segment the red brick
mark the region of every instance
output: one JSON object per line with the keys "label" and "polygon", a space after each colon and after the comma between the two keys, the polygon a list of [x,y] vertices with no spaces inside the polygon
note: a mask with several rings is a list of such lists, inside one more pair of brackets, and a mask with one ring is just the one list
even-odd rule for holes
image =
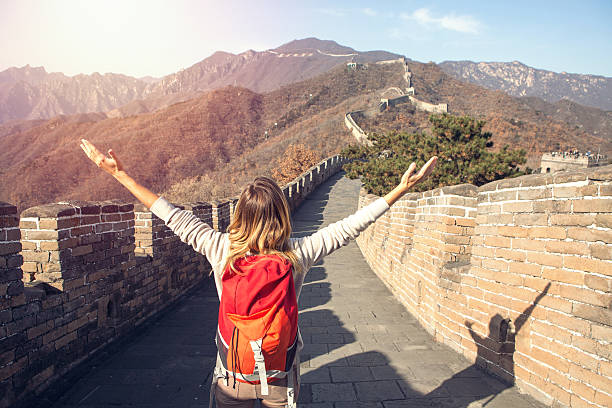
{"label": "red brick", "polygon": [[576,240],[583,241],[591,242],[602,241],[606,243],[612,243],[612,230],[599,230],[591,228],[585,228],[573,227],[568,229],[568,237]]}
{"label": "red brick", "polygon": [[[601,406],[608,407],[612,407],[612,397],[611,395],[604,392],[597,390],[599,391],[596,391],[594,402],[599,405]],[[611,388],[607,388],[607,393],[608,391],[609,393]]]}
{"label": "red brick", "polygon": [[537,201],[533,202],[533,211],[536,213],[543,213],[550,214],[563,213],[567,213],[571,212],[571,202],[566,200],[558,201],[560,200],[548,200],[544,201]]}
{"label": "red brick", "polygon": [[591,324],[591,337],[595,339],[607,342],[612,344],[612,327],[599,325],[597,324]]}
{"label": "red brick", "polygon": [[595,223],[596,218],[594,215],[586,214],[550,214],[550,221],[552,225],[575,226],[582,226],[584,227],[589,226]]}
{"label": "red brick", "polygon": [[602,294],[589,289],[581,288],[573,286],[561,285],[559,287],[560,295],[565,298],[597,306],[607,307],[612,299],[612,295],[608,294]]}
{"label": "red brick", "polygon": [[602,277],[591,274],[586,274],[584,281],[585,285],[590,288],[606,292],[612,292],[612,277]]}
{"label": "red brick", "polygon": [[543,297],[540,301],[540,305],[545,307],[567,313],[572,313],[573,303],[565,299],[555,296],[548,295]]}
{"label": "red brick", "polygon": [[528,213],[533,212],[533,202],[529,201],[520,201],[522,202],[504,203],[502,207],[503,212],[520,213]]}
{"label": "red brick", "polygon": [[590,244],[590,253],[592,257],[604,260],[612,260],[612,246],[603,244],[596,243],[598,244]]}
{"label": "red brick", "polygon": [[570,284],[579,285],[584,285],[584,273],[555,268],[544,267],[542,271],[542,277],[546,279],[557,281]]}
{"label": "red brick", "polygon": [[516,214],[514,217],[514,222],[516,225],[529,226],[548,226],[548,214],[536,213],[534,214]]}
{"label": "red brick", "polygon": [[482,261],[482,265],[485,269],[486,268],[499,271],[504,271],[502,272],[508,271],[508,262],[500,259],[492,259],[484,258]]}
{"label": "red brick", "polygon": [[93,248],[92,245],[83,245],[72,249],[72,253],[71,251],[72,256],[79,256],[87,254],[93,252]]}
{"label": "red brick", "polygon": [[74,331],[72,332],[67,334],[55,341],[54,346],[55,344],[55,349],[58,350],[77,338],[77,333],[78,332]]}
{"label": "red brick", "polygon": [[57,240],[59,237],[58,231],[46,230],[40,231],[42,230],[25,230],[25,240]]}
{"label": "red brick", "polygon": [[531,330],[535,333],[540,333],[544,336],[555,339],[566,344],[570,343],[572,335],[569,330],[559,327],[553,325],[545,322],[535,321],[531,326]]}
{"label": "red brick", "polygon": [[537,253],[529,252],[526,259],[530,262],[548,266],[560,267],[563,266],[563,257],[560,255],[556,255],[541,253]]}
{"label": "red brick", "polygon": [[491,236],[486,238],[485,243],[487,246],[500,247],[510,248],[511,246],[511,239],[506,237],[501,237]]}
{"label": "red brick", "polygon": [[553,241],[548,241],[546,244],[546,251],[549,252],[565,254],[588,255],[591,253],[587,244],[580,242]]}
{"label": "red brick", "polygon": [[523,238],[528,236],[529,234],[529,229],[521,227],[513,226],[500,226],[496,229],[498,229],[498,233],[503,236],[514,237],[519,237]]}
{"label": "red brick", "polygon": [[612,214],[600,214],[602,213],[595,215],[595,219],[594,222],[596,226],[606,228],[612,228]]}
{"label": "red brick", "polygon": [[541,276],[542,266],[538,264],[519,262],[509,262],[509,272],[520,274],[524,274],[534,276]]}
{"label": "red brick", "polygon": [[545,251],[546,241],[536,240],[532,239],[518,238],[512,238],[512,249],[520,249],[524,250],[544,252]]}
{"label": "red brick", "polygon": [[85,225],[96,224],[101,222],[101,218],[100,215],[85,215],[80,218],[80,225]]}
{"label": "red brick", "polygon": [[560,371],[565,373],[569,371],[569,362],[549,352],[536,347],[531,349],[531,355],[535,360],[540,361]]}
{"label": "red brick", "polygon": [[20,220],[19,223],[19,228],[23,230],[26,229],[30,229],[34,230],[38,229],[38,225],[36,221],[22,220]]}
{"label": "red brick", "polygon": [[561,239],[565,239],[567,235],[566,229],[562,227],[551,227],[545,226],[547,227],[533,227],[529,229],[529,236],[532,238],[546,238]]}
{"label": "red brick", "polygon": [[83,235],[90,234],[93,232],[93,226],[89,225],[89,226],[76,227],[71,229],[70,233],[72,237],[75,237]]}
{"label": "red brick", "polygon": [[0,381],[3,381],[10,377],[14,374],[20,371],[26,367],[28,362],[28,356],[25,356],[9,365],[0,368]]}
{"label": "red brick", "polygon": [[565,268],[597,273],[603,275],[612,276],[612,263],[608,261],[604,261],[585,257],[569,256],[563,256],[563,267]]}
{"label": "red brick", "polygon": [[552,197],[552,188],[533,188],[535,189],[519,190],[518,193],[518,200],[532,200],[548,198]]}
{"label": "red brick", "polygon": [[573,211],[576,213],[592,213],[597,212],[604,213],[608,213],[612,212],[612,200],[608,199],[594,199],[590,200],[579,200],[573,201]]}
{"label": "red brick", "polygon": [[588,385],[581,382],[573,381],[570,388],[572,392],[576,394],[582,398],[586,399],[589,401],[593,401],[595,396],[595,389]]}
{"label": "red brick", "polygon": [[495,257],[495,248],[491,248],[480,246],[473,246],[472,251],[472,255],[474,256],[487,257],[491,257],[489,258]]}

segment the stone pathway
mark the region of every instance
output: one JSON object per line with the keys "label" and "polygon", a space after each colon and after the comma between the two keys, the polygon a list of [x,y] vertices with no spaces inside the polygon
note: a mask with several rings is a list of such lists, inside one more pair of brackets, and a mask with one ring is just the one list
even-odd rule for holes
{"label": "stone pathway", "polygon": [[[299,400],[299,408],[316,408],[485,407],[542,407],[539,403],[476,369],[464,358],[447,347],[434,342],[431,337],[395,299],[369,268],[355,242],[327,257],[309,272],[300,297],[300,325],[305,343],[302,355],[302,387]],[[107,349],[104,354],[66,379],[70,387],[56,387],[40,400],[41,406],[50,406],[55,394],[62,393],[52,407],[201,407],[208,404],[210,374],[215,354],[214,337],[218,301],[213,286],[206,282],[129,339]],[[355,211],[360,183],[336,176],[313,193],[294,216],[294,228],[297,236],[310,233]]]}

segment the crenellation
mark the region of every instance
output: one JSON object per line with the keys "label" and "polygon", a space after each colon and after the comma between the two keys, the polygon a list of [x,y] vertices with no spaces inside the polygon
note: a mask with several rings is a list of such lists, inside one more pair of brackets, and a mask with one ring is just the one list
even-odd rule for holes
{"label": "crenellation", "polygon": [[[39,393],[79,363],[113,340],[126,334],[209,276],[211,267],[206,258],[179,240],[163,222],[143,206],[113,201],[95,202],[70,201],[33,207],[22,212],[20,220],[15,206],[0,202],[0,351],[0,407],[7,407]],[[318,163],[283,189],[292,209],[296,209],[310,191],[340,170],[346,159],[335,156]],[[193,212],[197,217],[222,232],[228,228],[238,197],[208,203],[191,203],[178,206]]]}

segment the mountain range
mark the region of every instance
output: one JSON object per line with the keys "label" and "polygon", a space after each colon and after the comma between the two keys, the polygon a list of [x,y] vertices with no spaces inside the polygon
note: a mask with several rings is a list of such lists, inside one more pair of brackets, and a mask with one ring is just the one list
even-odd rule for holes
{"label": "mountain range", "polygon": [[219,51],[190,67],[159,79],[151,78],[138,79],[124,75],[108,73],[103,75],[98,73],[69,77],[61,73],[47,73],[43,67],[10,68],[0,73],[0,123],[16,120],[44,119],[60,115],[95,112],[107,112],[110,117],[125,116],[152,111],[196,96],[200,92],[207,91],[229,85],[242,86],[257,92],[267,92],[288,84],[316,76],[349,59],[359,62],[369,62],[400,57],[399,55],[383,51],[359,52],[331,41],[325,41],[309,38],[290,42],[275,49],[258,52],[249,50],[237,55]]}
{"label": "mountain range", "polygon": [[[111,117],[126,116],[148,112],[194,97],[199,93],[229,85],[242,86],[257,92],[268,92],[287,84],[314,77],[345,61],[368,62],[398,58],[398,54],[382,51],[361,52],[331,41],[307,38],[290,42],[274,49],[259,52],[251,50],[236,54],[219,51],[192,66],[161,78],[136,78],[114,73],[69,76],[59,73],[49,73],[42,67],[12,67],[0,73],[0,124],[13,121],[51,118],[58,115],[72,115],[78,113],[104,112]],[[612,78],[593,75],[558,73],[533,68],[517,62],[496,62],[446,61],[438,65],[448,74],[463,81],[467,81],[519,97],[534,96],[553,103],[564,98],[580,104],[605,110],[612,110]]]}
{"label": "mountain range", "polygon": [[[62,114],[49,119],[12,120],[0,125],[0,174],[5,182],[0,184],[0,200],[17,204],[22,209],[37,204],[67,199],[98,200],[109,198],[131,199],[130,195],[112,180],[89,163],[78,147],[78,140],[84,136],[104,149],[112,146],[135,176],[152,189],[182,202],[231,196],[238,193],[241,186],[259,174],[270,174],[291,144],[303,144],[322,158],[335,153],[355,141],[344,125],[344,114],[353,111],[364,111],[368,114],[354,117],[366,132],[407,131],[426,131],[429,125],[427,113],[415,110],[413,105],[405,104],[379,112],[379,100],[406,86],[405,69],[409,70],[416,97],[423,102],[448,104],[449,114],[475,116],[486,121],[486,130],[493,133],[494,148],[500,148],[505,144],[526,149],[533,168],[543,151],[577,148],[585,151],[599,146],[603,153],[612,153],[612,113],[581,105],[566,99],[551,103],[537,97],[517,97],[456,78],[446,73],[439,65],[398,59],[398,55],[382,51],[358,52],[330,41],[305,38],[262,53],[250,51],[237,55],[217,53],[190,68],[158,80],[116,76],[123,80],[146,85],[123,88],[148,93],[146,98],[132,101],[106,112]],[[51,77],[60,82],[69,77],[30,68],[30,75],[13,70],[2,72],[0,84],[9,84],[8,78],[30,76],[33,84],[43,84]],[[351,61],[365,64],[350,70],[346,64]],[[100,85],[111,78],[114,73],[98,77]],[[379,60],[396,61],[383,64],[371,63]]]}
{"label": "mountain range", "polygon": [[530,67],[517,61],[509,62],[444,61],[438,65],[447,73],[458,79],[496,90],[500,90],[517,97],[537,97],[552,103],[567,99],[582,105],[593,107],[608,111],[612,110],[612,78],[597,75],[577,74],[563,72],[559,73]]}

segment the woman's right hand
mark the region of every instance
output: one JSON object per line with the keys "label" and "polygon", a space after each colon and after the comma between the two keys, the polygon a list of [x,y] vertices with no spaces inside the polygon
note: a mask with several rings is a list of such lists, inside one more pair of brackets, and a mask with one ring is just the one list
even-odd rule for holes
{"label": "woman's right hand", "polygon": [[85,139],[81,139],[80,146],[90,159],[99,167],[111,175],[120,183],[124,186],[140,201],[149,209],[159,197],[159,196],[137,182],[133,179],[123,170],[123,166],[115,154],[112,149],[108,151],[109,157],[100,152],[95,146]]}
{"label": "woman's right hand", "polygon": [[81,139],[81,143],[80,146],[89,158],[91,160],[100,168],[114,177],[116,177],[123,172],[123,166],[111,148],[108,152],[109,157],[100,152],[92,143],[85,139]]}

